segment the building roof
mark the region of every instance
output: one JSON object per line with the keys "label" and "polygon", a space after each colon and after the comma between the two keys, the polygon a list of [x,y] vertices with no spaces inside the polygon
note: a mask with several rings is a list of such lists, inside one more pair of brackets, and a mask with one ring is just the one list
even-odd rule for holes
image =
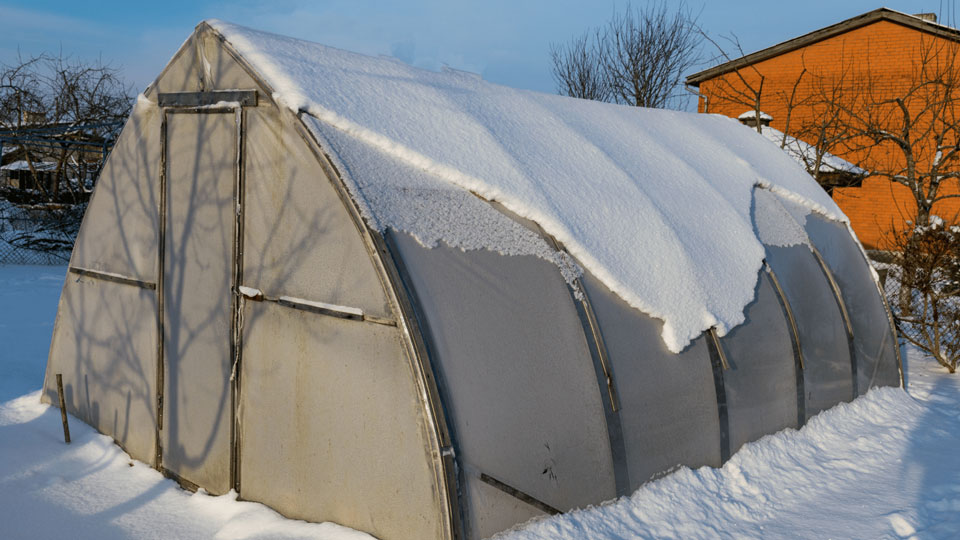
{"label": "building roof", "polygon": [[[738,116],[737,118],[742,121],[749,120],[755,120],[756,116],[756,110],[748,110]],[[772,116],[760,110],[760,117],[761,121],[768,121],[772,120]]]}
{"label": "building roof", "polygon": [[[0,170],[29,170],[31,165],[25,160],[18,160],[0,167]],[[34,161],[33,164],[35,170],[40,171],[51,171],[55,170],[57,165],[55,162],[41,161]]]}
{"label": "building roof", "polygon": [[[812,170],[816,161],[816,150],[815,146],[768,126],[763,126],[762,135],[779,147],[786,137],[783,150],[807,170]],[[825,152],[821,159],[819,173],[846,173],[857,176],[866,175],[867,171],[829,152]]]}
{"label": "building roof", "polygon": [[888,21],[915,29],[919,31],[960,42],[960,31],[917,16],[904,13],[883,7],[803,35],[699,72],[687,77],[686,84],[696,87],[702,82],[736,70],[745,66],[757,63],[810,45],[833,37],[843,33],[881,21]]}
{"label": "building roof", "polygon": [[[472,219],[481,217],[459,195],[495,201],[517,216],[532,220],[559,241],[576,259],[630,305],[664,321],[663,338],[669,348],[678,351],[712,325],[723,333],[744,321],[743,308],[752,301],[765,251],[755,232],[751,211],[755,186],[764,186],[835,219],[846,219],[830,198],[790,157],[728,117],[629,107],[514,89],[485,82],[477,75],[453,70],[425,71],[391,58],[367,56],[213,20],[206,23],[260,76],[275,102],[296,112],[332,155],[366,218],[381,229],[434,220],[443,228],[436,236],[450,245],[474,249],[481,247],[509,253],[503,243],[484,235]],[[440,202],[425,208],[426,199]]]}

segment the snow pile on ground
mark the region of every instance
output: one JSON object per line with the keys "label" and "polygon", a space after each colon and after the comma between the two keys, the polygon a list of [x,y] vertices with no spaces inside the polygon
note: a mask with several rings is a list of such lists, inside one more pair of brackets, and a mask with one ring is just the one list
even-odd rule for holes
{"label": "snow pile on ground", "polygon": [[[272,86],[275,101],[320,123],[447,184],[497,202],[515,214],[534,221],[563,244],[575,258],[629,304],[664,321],[663,339],[676,352],[707,328],[715,325],[721,334],[744,321],[743,307],[753,299],[756,276],[765,252],[754,235],[750,215],[753,186],[760,184],[834,218],[844,219],[830,198],[784,153],[727,117],[634,108],[522,91],[487,83],[475,75],[449,70],[439,73],[420,70],[388,58],[374,58],[213,20],[208,22]],[[362,186],[350,186],[370,218],[390,217],[391,212],[380,212],[375,200],[364,200]],[[403,169],[385,169],[377,181],[388,183],[403,182]]]}
{"label": "snow pile on ground", "polygon": [[[531,522],[501,535],[502,540],[664,538],[954,538],[960,527],[960,466],[954,456],[960,445],[960,380],[912,350],[906,359],[909,392],[890,388],[873,390],[863,397],[820,414],[799,431],[787,430],[744,446],[722,469],[684,469],[645,485],[632,495],[603,506]],[[281,539],[285,538],[354,539],[371,537],[333,524],[312,524],[285,519],[263,505],[183,491],[146,465],[133,461],[108,439],[71,416],[72,445],[63,444],[59,411],[39,403],[39,392],[64,268],[0,266],[0,413],[0,538],[142,539],[155,538]]]}
{"label": "snow pile on ground", "polygon": [[39,404],[39,390],[0,405],[0,512],[3,516],[0,533],[3,538],[125,539],[130,538],[210,539],[215,538],[248,539],[291,539],[370,540],[370,536],[331,523],[315,524],[286,519],[261,504],[236,501],[235,493],[213,498],[201,492],[194,494],[185,491],[145,464],[133,461],[108,437],[96,433],[92,428],[71,417],[72,444],[63,443],[59,410]]}

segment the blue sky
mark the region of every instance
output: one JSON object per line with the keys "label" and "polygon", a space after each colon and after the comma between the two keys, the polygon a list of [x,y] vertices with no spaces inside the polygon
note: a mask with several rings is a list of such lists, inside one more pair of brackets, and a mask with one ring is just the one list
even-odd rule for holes
{"label": "blue sky", "polygon": [[[376,0],[331,0],[312,2],[288,0],[226,2],[203,0],[77,2],[73,0],[36,0],[29,2],[0,2],[0,62],[11,63],[19,50],[24,54],[61,51],[82,59],[100,58],[123,70],[124,75],[139,91],[155,77],[198,22],[206,18],[218,18],[269,31],[290,35],[362,53],[390,55],[422,68],[436,69],[445,64],[455,68],[480,73],[486,80],[511,86],[554,92],[548,53],[550,42],[561,42],[607,20],[617,7],[623,8],[625,1],[513,0],[408,0],[404,2]],[[689,0],[687,5],[700,12],[701,25],[712,35],[735,33],[748,53],[885,5],[861,0],[786,2],[759,0],[708,2]],[[941,22],[949,22],[953,0],[890,1],[885,6],[908,13],[929,12],[942,13]]]}

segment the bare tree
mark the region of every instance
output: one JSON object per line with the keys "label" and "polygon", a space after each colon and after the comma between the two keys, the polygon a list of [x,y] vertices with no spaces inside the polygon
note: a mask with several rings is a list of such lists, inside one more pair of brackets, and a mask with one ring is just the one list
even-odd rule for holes
{"label": "bare tree", "polygon": [[118,70],[99,60],[95,62],[85,62],[60,55],[46,58],[46,73],[43,78],[48,96],[46,111],[49,116],[48,121],[55,123],[77,123],[112,122],[124,120],[129,113],[132,102],[131,89],[121,78]]}
{"label": "bare tree", "polygon": [[647,4],[643,9],[634,9],[629,5],[621,12],[616,12],[605,25],[587,32],[564,45],[551,45],[554,78],[560,94],[645,107],[670,108],[683,108],[688,98],[682,87],[684,73],[699,63],[702,34],[698,26],[698,16],[682,3],[673,11],[665,2]]}
{"label": "bare tree", "polygon": [[939,201],[960,196],[956,191],[942,191],[945,182],[960,179],[960,67],[958,60],[960,44],[946,40],[924,37],[919,44],[919,59],[904,82],[876,80],[864,85],[865,99],[846,103],[844,113],[850,127],[858,136],[852,143],[852,149],[867,153],[861,164],[871,176],[883,177],[909,188],[916,208],[911,220],[916,227],[929,226],[933,207]]}
{"label": "bare tree", "polygon": [[[132,101],[130,88],[121,78],[118,70],[101,61],[87,62],[64,56],[44,54],[28,58],[19,57],[13,65],[0,65],[0,144],[15,146],[28,166],[35,187],[49,200],[57,199],[61,184],[74,191],[69,179],[84,176],[87,161],[101,159],[109,143],[116,135],[123,120],[129,113]],[[56,163],[51,173],[54,178],[49,193],[37,168],[37,162]]]}
{"label": "bare tree", "polygon": [[[739,106],[747,109],[755,120],[772,111],[776,114],[782,136],[778,142],[779,146],[800,161],[811,175],[830,193],[834,187],[856,185],[864,178],[864,172],[854,166],[841,166],[836,161],[827,161],[828,155],[849,152],[849,142],[857,138],[857,131],[851,124],[848,112],[853,104],[862,103],[864,90],[869,84],[855,64],[841,53],[840,61],[830,63],[826,70],[818,64],[807,65],[805,53],[801,51],[797,70],[790,72],[776,72],[774,78],[769,78],[761,65],[744,60],[743,50],[735,34],[715,39],[705,34],[704,38],[718,51],[715,59],[731,66],[729,71],[710,81],[709,94],[711,109],[735,115]],[[759,133],[763,133],[762,123],[754,121],[754,127]],[[725,48],[733,48],[739,56],[732,58]]]}
{"label": "bare tree", "polygon": [[[762,133],[762,126],[760,120],[762,112],[762,104],[765,97],[763,90],[766,78],[753,63],[747,63],[741,60],[733,64],[732,75],[717,78],[713,98],[719,101],[746,107],[753,111],[756,120],[755,127],[758,133]],[[701,32],[701,37],[714,46],[718,55],[713,59],[714,63],[718,61],[729,63],[733,61],[730,55],[720,43],[709,36],[705,32]],[[722,36],[719,38],[726,41],[738,52],[738,59],[742,59],[745,55],[742,47],[736,35],[731,33],[731,36]]]}
{"label": "bare tree", "polygon": [[[859,133],[850,121],[849,111],[860,108],[871,82],[867,76],[842,55],[828,73],[817,66],[803,67],[801,77],[806,76],[803,85],[803,98],[787,100],[787,121],[784,131],[809,145],[809,149],[803,156],[806,169],[828,193],[832,193],[833,188],[859,185],[867,172],[852,164],[842,169],[828,165],[826,160],[829,155],[845,155],[854,149]],[[798,85],[794,84],[791,96],[797,93]],[[839,70],[834,69],[836,65],[842,66]],[[791,124],[791,118],[797,116]]]}
{"label": "bare tree", "polygon": [[601,34],[597,31],[592,33],[587,32],[565,44],[551,44],[552,73],[559,92],[570,97],[600,101],[609,101],[611,96],[611,88],[606,72],[603,68]]}
{"label": "bare tree", "polygon": [[892,224],[889,233],[899,257],[891,279],[888,275],[887,293],[902,336],[934,358],[952,373],[960,360],[960,228],[947,224],[957,222],[957,216],[935,216],[934,207],[941,201],[960,197],[957,187],[960,173],[960,43],[923,35],[917,44],[917,60],[902,77],[872,74],[869,64],[845,88],[851,95],[835,97],[846,149],[859,157],[858,163],[869,176],[883,178],[906,187],[911,196],[912,208],[906,208],[906,225]]}
{"label": "bare tree", "polygon": [[44,99],[41,88],[42,84],[38,69],[44,61],[44,57],[35,57],[24,59],[18,54],[17,62],[13,65],[0,65],[0,129],[20,128],[30,114],[45,108]]}

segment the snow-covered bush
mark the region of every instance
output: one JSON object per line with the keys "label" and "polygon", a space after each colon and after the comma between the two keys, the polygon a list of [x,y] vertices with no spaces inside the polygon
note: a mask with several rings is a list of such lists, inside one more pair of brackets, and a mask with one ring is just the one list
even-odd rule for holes
{"label": "snow-covered bush", "polygon": [[890,306],[895,316],[900,335],[934,358],[950,372],[955,372],[960,361],[960,226],[947,224],[937,216],[930,216],[929,225],[915,227],[900,234],[897,240],[899,255],[895,265],[889,266],[885,287]]}

